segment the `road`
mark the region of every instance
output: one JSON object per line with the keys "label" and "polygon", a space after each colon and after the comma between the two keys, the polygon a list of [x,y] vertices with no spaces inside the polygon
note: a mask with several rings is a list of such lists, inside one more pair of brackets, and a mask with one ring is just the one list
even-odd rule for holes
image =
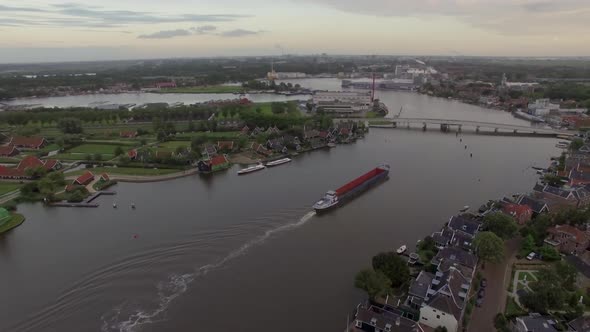
{"label": "road", "polygon": [[473,311],[468,329],[469,332],[494,332],[494,318],[497,313],[504,312],[508,293],[507,288],[511,278],[510,274],[512,265],[516,259],[516,255],[520,247],[521,239],[513,239],[506,242],[505,251],[505,258],[503,262],[498,264],[486,264],[484,269],[480,270],[483,276],[487,281],[484,300],[482,307],[475,307]]}

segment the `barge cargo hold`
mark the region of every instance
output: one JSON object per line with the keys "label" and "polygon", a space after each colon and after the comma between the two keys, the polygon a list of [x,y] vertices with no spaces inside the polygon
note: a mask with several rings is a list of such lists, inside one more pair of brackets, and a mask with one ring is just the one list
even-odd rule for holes
{"label": "barge cargo hold", "polygon": [[388,178],[389,170],[390,169],[389,165],[382,165],[353,180],[334,191],[328,191],[323,198],[316,202],[313,206],[316,212],[320,213],[337,207],[345,203],[356,195],[361,193],[378,183]]}

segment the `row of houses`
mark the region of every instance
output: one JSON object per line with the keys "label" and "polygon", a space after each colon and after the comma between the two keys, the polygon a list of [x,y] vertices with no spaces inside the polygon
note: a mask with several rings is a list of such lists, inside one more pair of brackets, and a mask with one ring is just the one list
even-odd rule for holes
{"label": "row of houses", "polygon": [[0,142],[4,142],[0,146],[0,157],[13,157],[21,153],[21,150],[38,150],[44,147],[48,144],[47,140],[43,137],[34,136],[30,137],[22,136],[13,136],[11,137],[4,137]]}
{"label": "row of houses", "polygon": [[29,155],[22,159],[16,167],[9,167],[0,165],[0,179],[6,179],[17,180],[26,179],[30,179],[33,177],[26,171],[39,167],[44,169],[47,171],[52,171],[61,169],[62,165],[59,160],[51,159],[40,160],[38,157]]}
{"label": "row of houses", "polygon": [[463,317],[477,266],[477,258],[472,251],[472,242],[481,228],[482,222],[480,217],[465,214],[453,216],[441,230],[432,234],[438,251],[434,257],[427,265],[432,265],[432,269],[424,269],[412,280],[406,298],[400,300],[396,307],[364,304],[358,306],[350,330],[355,331],[431,331],[441,326],[446,328],[450,332],[457,331]]}
{"label": "row of houses", "polygon": [[590,316],[583,316],[567,322],[567,326],[558,326],[558,322],[550,316],[543,315],[536,313],[528,314],[530,315],[518,317],[511,323],[510,328],[512,332],[556,332],[560,331],[575,332],[590,332]]}

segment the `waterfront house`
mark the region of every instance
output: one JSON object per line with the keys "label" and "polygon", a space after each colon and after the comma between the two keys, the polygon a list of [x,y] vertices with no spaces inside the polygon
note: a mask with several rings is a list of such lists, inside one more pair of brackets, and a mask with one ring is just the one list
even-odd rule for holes
{"label": "waterfront house", "polygon": [[577,150],[580,152],[586,153],[590,153],[590,146],[589,144],[585,144]]}
{"label": "waterfront house", "polygon": [[549,212],[549,208],[546,202],[543,200],[536,199],[529,196],[523,195],[518,199],[517,204],[530,206],[529,207],[532,209],[533,213],[533,217],[534,217],[542,213],[546,213]]}
{"label": "waterfront house", "polygon": [[583,185],[590,184],[590,173],[586,172],[582,172],[575,169],[570,170],[570,171],[568,175],[569,180],[569,185],[573,186],[576,185]]}
{"label": "waterfront house", "polygon": [[100,176],[99,181],[103,182],[107,182],[110,181],[110,177],[109,176],[107,173],[102,173]]}
{"label": "waterfront house", "polygon": [[435,277],[432,273],[422,270],[415,279],[413,279],[408,290],[407,305],[416,310],[420,310],[421,306],[428,297],[428,291]]}
{"label": "waterfront house", "polygon": [[218,141],[217,144],[217,149],[220,151],[226,152],[230,152],[234,150],[234,141]]}
{"label": "waterfront house", "polygon": [[12,157],[17,155],[21,152],[13,145],[7,145],[5,146],[0,146],[0,157]]}
{"label": "waterfront house", "polygon": [[92,182],[93,181],[95,177],[93,173],[89,171],[87,171],[81,175],[74,180],[73,183],[78,185],[85,186]]}
{"label": "waterfront house", "polygon": [[123,138],[133,138],[137,137],[138,134],[137,131],[121,131],[120,133],[120,137]]}
{"label": "waterfront house", "polygon": [[577,203],[577,207],[587,207],[590,203],[590,192],[589,188],[590,184],[585,186],[579,186],[572,189],[574,196],[577,200],[578,204]]}
{"label": "waterfront house", "polygon": [[471,253],[462,249],[458,247],[445,247],[438,252],[432,260],[431,263],[439,267],[440,270],[441,266],[452,265],[461,265],[470,269],[475,269],[477,262],[477,257]]}
{"label": "waterfront house", "polygon": [[543,199],[547,203],[549,210],[554,211],[564,208],[571,207],[575,207],[578,205],[578,201],[572,190],[567,190],[562,188],[556,187],[549,185],[544,185],[536,184],[533,189],[535,197]]}
{"label": "waterfront house", "polygon": [[304,132],[303,137],[304,141],[309,141],[316,138],[320,136],[320,132],[318,130],[314,129],[309,129],[311,130],[304,130]]}
{"label": "waterfront house", "polygon": [[266,145],[267,148],[275,152],[286,153],[287,153],[287,149],[284,145],[283,140],[283,138],[273,138],[275,139],[271,139],[267,140]]}
{"label": "waterfront house", "polygon": [[298,137],[296,136],[288,135],[288,134],[283,136],[283,143],[287,148],[292,149],[296,151],[300,151],[301,149],[301,143]]}
{"label": "waterfront house", "polygon": [[215,156],[217,155],[217,149],[215,145],[210,144],[206,144],[202,151],[202,155],[208,159],[210,159]]}
{"label": "waterfront house", "polygon": [[454,231],[459,231],[463,232],[473,238],[478,232],[481,226],[481,221],[474,219],[468,215],[457,215],[451,217],[447,226]]}
{"label": "waterfront house", "polygon": [[420,309],[420,324],[435,328],[439,326],[446,327],[447,331],[452,332],[456,332],[463,316],[468,294],[471,287],[472,275],[466,276],[457,268],[451,266],[446,272],[437,272],[427,292],[427,297],[424,303]]}
{"label": "waterfront house", "polygon": [[323,148],[327,146],[325,142],[318,137],[311,139],[309,142],[311,146],[312,149],[316,149]]}
{"label": "waterfront house", "polygon": [[272,126],[267,129],[265,133],[269,135],[276,134],[276,135],[280,134],[280,130],[275,126]]}
{"label": "waterfront house", "polygon": [[251,132],[250,136],[253,137],[255,137],[263,133],[264,133],[264,128],[259,127],[255,127],[255,129]]}
{"label": "waterfront house", "polygon": [[453,232],[453,236],[450,242],[450,245],[461,248],[462,249],[468,251],[472,251],[473,247],[472,244],[474,240],[474,236],[472,236],[469,234],[460,230],[457,230]]}
{"label": "waterfront house", "polygon": [[221,154],[214,157],[209,160],[202,160],[197,163],[197,167],[199,171],[205,173],[219,171],[230,167],[231,165],[225,154]]}
{"label": "waterfront house", "polygon": [[449,245],[452,239],[454,234],[453,230],[447,227],[444,227],[441,231],[432,233],[432,237],[435,242],[436,247],[440,249],[441,249]]}
{"label": "waterfront house", "polygon": [[416,321],[407,318],[403,316],[403,312],[389,306],[378,306],[367,303],[357,305],[352,322],[346,331],[359,332],[363,331],[368,332],[422,332],[424,331]]}
{"label": "waterfront house", "polygon": [[12,145],[20,149],[34,149],[38,150],[47,145],[47,140],[43,137],[33,136],[29,137],[21,136],[13,136],[6,145]]}
{"label": "waterfront house", "polygon": [[590,332],[590,316],[583,316],[573,320],[568,323],[569,328],[574,332]]}
{"label": "waterfront house", "polygon": [[532,313],[527,316],[516,317],[515,321],[511,325],[511,332],[556,332],[558,331],[555,326],[557,323],[552,317],[548,316],[543,316],[536,313]]}
{"label": "waterfront house", "polygon": [[523,205],[511,203],[502,203],[502,212],[514,218],[521,225],[526,223],[532,219],[533,212],[532,208],[526,205]]}
{"label": "waterfront house", "polygon": [[559,251],[565,254],[569,254],[580,255],[586,251],[590,244],[590,238],[587,233],[571,225],[557,225],[548,229],[549,236],[545,240],[544,242],[554,247]]}
{"label": "waterfront house", "polygon": [[333,137],[330,131],[324,130],[320,131],[318,137],[326,142],[332,139]]}
{"label": "waterfront house", "polygon": [[254,142],[250,145],[250,149],[256,153],[264,156],[268,156],[272,155],[272,151],[271,151],[267,149],[261,144],[259,144],[255,142]]}

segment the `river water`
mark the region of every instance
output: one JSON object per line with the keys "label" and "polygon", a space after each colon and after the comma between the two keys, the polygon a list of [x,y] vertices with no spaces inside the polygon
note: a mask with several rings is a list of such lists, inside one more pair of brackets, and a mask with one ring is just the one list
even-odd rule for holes
{"label": "river water", "polygon": [[[554,139],[540,138],[483,136],[402,129],[372,129],[367,137],[354,144],[300,155],[289,164],[240,177],[235,174],[237,167],[211,177],[194,176],[161,183],[119,184],[114,188],[118,194],[97,199],[101,206],[95,209],[46,208],[39,204],[20,205],[19,209],[27,218],[25,223],[0,239],[0,292],[4,299],[0,307],[0,331],[302,331],[342,331],[347,315],[364,296],[352,286],[355,272],[370,265],[371,256],[380,251],[393,250],[403,244],[413,245],[417,240],[436,230],[464,205],[476,207],[490,199],[531,189],[537,178],[532,166],[546,166],[550,156],[558,154]],[[520,124],[524,123],[506,113],[410,93],[379,92],[378,96],[394,111],[403,106],[403,116],[443,117]],[[328,215],[316,216],[309,207],[325,193],[381,163],[391,164],[390,179]],[[302,84],[317,88],[338,84],[337,80],[317,80]],[[111,208],[114,199],[120,208]]]}

